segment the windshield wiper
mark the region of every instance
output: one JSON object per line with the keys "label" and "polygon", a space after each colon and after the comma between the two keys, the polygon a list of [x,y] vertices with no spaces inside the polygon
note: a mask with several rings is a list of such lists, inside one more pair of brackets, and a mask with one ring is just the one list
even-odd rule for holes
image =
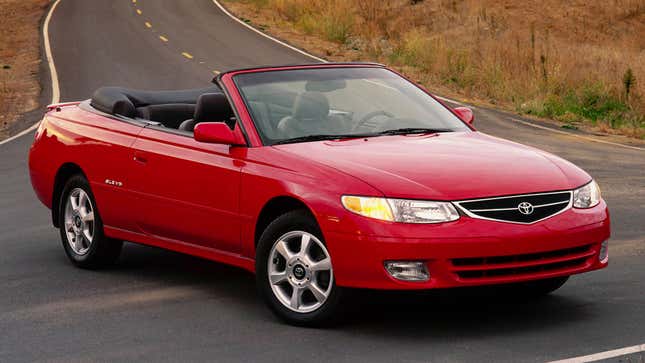
{"label": "windshield wiper", "polygon": [[374,137],[386,135],[418,134],[445,132],[452,132],[453,130],[445,128],[401,128],[397,129],[393,129],[374,133],[350,134],[319,134],[309,135],[285,139],[275,142],[274,145],[305,142],[313,141],[330,140],[354,138],[361,138]]}
{"label": "windshield wiper", "polygon": [[309,135],[281,140],[274,143],[274,145],[279,144],[284,144],[304,142],[312,141],[331,140],[353,138],[372,137],[376,134],[315,134],[313,135]]}
{"label": "windshield wiper", "polygon": [[442,132],[452,132],[452,129],[444,128],[400,128],[398,129],[394,129],[378,132],[378,135],[392,135],[413,134],[437,133]]}

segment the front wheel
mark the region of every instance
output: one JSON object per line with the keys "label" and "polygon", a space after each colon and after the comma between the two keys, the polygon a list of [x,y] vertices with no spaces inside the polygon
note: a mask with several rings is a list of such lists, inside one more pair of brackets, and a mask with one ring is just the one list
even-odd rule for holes
{"label": "front wheel", "polygon": [[259,293],[274,313],[279,317],[291,324],[305,326],[320,326],[332,322],[338,316],[341,294],[341,288],[335,285],[331,257],[323,241],[322,235],[314,219],[305,211],[293,211],[280,216],[269,225],[261,236],[256,253],[256,276]]}
{"label": "front wheel", "polygon": [[60,233],[64,249],[71,262],[78,267],[90,269],[105,267],[115,262],[118,258],[122,248],[123,242],[106,237],[103,233],[103,224],[97,208],[96,203],[88,182],[82,175],[75,175],[68,180],[63,190],[59,208],[61,218],[60,227]]}

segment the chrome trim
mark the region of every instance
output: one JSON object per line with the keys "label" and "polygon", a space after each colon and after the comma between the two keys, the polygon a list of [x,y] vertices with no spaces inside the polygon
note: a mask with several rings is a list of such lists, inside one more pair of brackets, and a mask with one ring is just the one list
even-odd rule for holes
{"label": "chrome trim", "polygon": [[[475,209],[469,211],[473,212],[480,212],[499,211],[518,210],[517,206],[512,208],[507,208],[487,209]],[[547,203],[548,204],[533,205],[534,208],[537,208],[551,206],[560,204],[569,203],[569,201],[561,201],[563,202]]]}
{"label": "chrome trim", "polygon": [[[490,200],[505,199],[517,197],[524,197],[540,195],[545,195],[558,194],[567,193],[571,194],[574,192],[571,190],[560,190],[562,191],[546,192],[540,193],[522,194],[508,195],[493,197],[474,199],[459,200],[455,202],[458,203],[482,201]],[[578,189],[580,188],[575,188]]]}
{"label": "chrome trim", "polygon": [[[453,203],[458,209],[468,216],[472,218],[492,221],[526,225],[534,224],[560,214],[572,208],[573,202],[573,191],[569,190],[567,191],[562,191],[542,193],[523,194],[486,198],[455,201]],[[462,206],[461,203],[505,199],[534,196],[557,194],[562,194],[567,192],[569,195],[569,200],[567,203],[566,201],[535,206],[533,207],[543,207],[551,205],[562,204],[566,202],[567,206],[561,210],[553,214],[538,220],[531,222],[520,222],[484,217],[476,214]],[[506,208],[502,209],[474,210],[479,212],[501,210],[513,210],[518,208]]]}

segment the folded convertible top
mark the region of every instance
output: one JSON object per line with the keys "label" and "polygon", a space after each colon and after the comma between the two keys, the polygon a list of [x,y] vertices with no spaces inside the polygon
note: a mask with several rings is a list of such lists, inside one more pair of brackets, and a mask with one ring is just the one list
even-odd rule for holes
{"label": "folded convertible top", "polygon": [[206,93],[222,93],[221,89],[217,86],[212,86],[207,88],[196,89],[158,91],[152,91],[138,90],[119,87],[103,87],[96,90],[93,95],[91,101],[91,105],[95,108],[103,112],[120,115],[128,117],[135,117],[137,108],[151,105],[166,104],[195,104],[200,95]]}

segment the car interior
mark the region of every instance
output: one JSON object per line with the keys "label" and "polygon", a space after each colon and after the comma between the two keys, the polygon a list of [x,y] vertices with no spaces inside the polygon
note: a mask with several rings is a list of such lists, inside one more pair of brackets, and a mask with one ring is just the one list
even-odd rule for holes
{"label": "car interior", "polygon": [[[304,77],[296,73],[290,75],[287,71],[281,78],[260,73],[240,76],[236,84],[264,144],[271,144],[308,137],[341,135],[378,134],[392,130],[427,129],[449,131],[469,129],[455,115],[411,83],[388,74],[382,77],[377,74],[342,78],[343,75],[328,78],[312,71],[311,75]],[[102,87],[94,93],[90,103],[95,109],[109,114],[145,122],[153,126],[188,135],[193,134],[195,126],[202,122],[224,122],[233,130],[236,122],[234,111],[223,91],[217,84],[207,88],[163,91],[146,91],[115,87]]]}
{"label": "car interior", "polygon": [[297,124],[297,120],[306,118],[310,121],[316,121],[322,124],[321,120],[329,114],[329,104],[321,93],[319,98],[311,94],[310,97],[300,97],[296,92],[282,91],[252,95],[248,95],[249,110],[254,121],[266,133],[268,137],[274,139],[286,136],[287,127],[292,127]]}
{"label": "car interior", "polygon": [[[102,87],[95,91],[89,104],[96,109],[106,113],[148,122],[157,126],[192,133],[196,124],[203,122],[225,122],[232,130],[236,122],[233,111],[226,97],[217,85],[208,88],[166,91],[147,91],[116,87]],[[285,137],[302,128],[305,123],[309,125],[324,125],[342,122],[343,115],[332,110],[326,97],[322,92],[310,90],[300,94],[289,91],[275,90],[269,94],[260,94],[249,97],[249,109],[255,122],[273,138]]]}
{"label": "car interior", "polygon": [[98,110],[106,113],[148,122],[157,126],[192,133],[196,124],[202,122],[225,122],[232,130],[235,125],[235,119],[233,111],[226,97],[218,86],[213,86],[208,88],[166,91],[146,91],[115,87],[102,87],[95,91],[90,102],[91,106]]}
{"label": "car interior", "polygon": [[347,129],[352,117],[351,113],[333,109],[330,105],[329,97],[324,93],[331,90],[310,87],[310,82],[301,92],[297,92],[276,88],[255,93],[251,92],[245,94],[253,120],[262,131],[267,138],[272,139],[288,138],[310,133],[333,133],[339,130]]}
{"label": "car interior", "polygon": [[[308,134],[323,134],[356,131],[369,131],[382,126],[389,126],[388,119],[392,116],[385,112],[369,113],[357,122],[353,121],[354,113],[330,107],[330,93],[346,87],[345,81],[309,81],[303,83],[302,89],[298,91],[277,87],[271,87],[253,90],[244,95],[253,120],[266,138],[272,140],[297,137]],[[218,86],[212,86],[208,88],[164,91],[146,91],[117,87],[101,87],[93,95],[89,105],[100,111],[110,114],[146,122],[155,126],[191,134],[199,122],[224,122],[233,130],[236,120],[233,111],[227,98]]]}

